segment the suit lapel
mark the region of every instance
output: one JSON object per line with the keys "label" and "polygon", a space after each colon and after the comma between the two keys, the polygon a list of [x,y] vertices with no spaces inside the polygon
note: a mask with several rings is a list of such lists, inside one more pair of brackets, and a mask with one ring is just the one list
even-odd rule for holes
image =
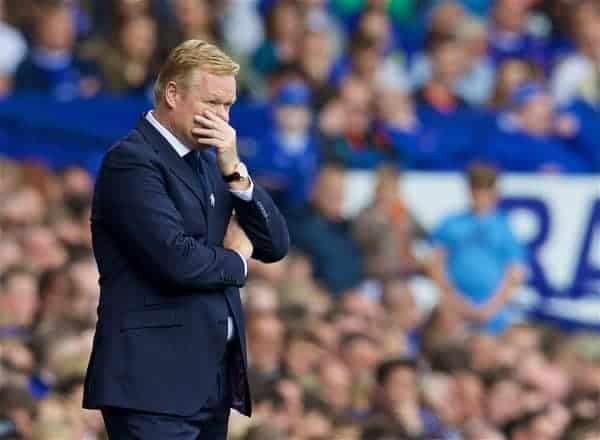
{"label": "suit lapel", "polygon": [[181,157],[177,153],[174,149],[162,135],[142,116],[137,128],[139,132],[147,139],[149,144],[160,154],[164,162],[175,175],[186,184],[191,191],[199,200],[206,215],[208,214],[206,205],[207,201],[204,192],[201,187],[199,177]]}

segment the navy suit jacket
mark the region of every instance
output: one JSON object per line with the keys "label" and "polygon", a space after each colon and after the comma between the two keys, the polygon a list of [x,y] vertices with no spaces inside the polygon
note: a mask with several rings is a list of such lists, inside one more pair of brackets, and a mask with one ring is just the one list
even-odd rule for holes
{"label": "navy suit jacket", "polygon": [[137,127],[107,152],[95,185],[91,221],[94,254],[99,268],[101,290],[95,338],[84,389],[84,407],[93,409],[109,406],[161,413],[188,416],[203,408],[215,393],[217,372],[226,344],[228,316],[233,316],[239,349],[237,377],[241,379],[232,406],[250,416],[251,409],[246,373],[247,366],[244,317],[238,289],[245,283],[244,263],[238,254],[221,246],[234,208],[240,224],[254,245],[253,257],[264,262],[274,262],[284,257],[289,247],[289,236],[284,219],[267,193],[255,184],[252,201],[246,202],[231,194],[218,169],[214,154],[206,151],[202,153],[209,184],[205,189],[199,176],[144,117]]}

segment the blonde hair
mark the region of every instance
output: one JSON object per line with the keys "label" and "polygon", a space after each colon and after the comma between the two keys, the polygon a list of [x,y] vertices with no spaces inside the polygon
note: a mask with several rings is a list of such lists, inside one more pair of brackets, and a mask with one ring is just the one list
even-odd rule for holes
{"label": "blonde hair", "polygon": [[181,81],[185,85],[189,75],[193,70],[199,68],[207,72],[217,75],[236,75],[241,67],[216,46],[203,40],[191,39],[183,42],[172,50],[160,70],[154,86],[154,96],[155,104],[159,103],[166,87],[169,81]]}

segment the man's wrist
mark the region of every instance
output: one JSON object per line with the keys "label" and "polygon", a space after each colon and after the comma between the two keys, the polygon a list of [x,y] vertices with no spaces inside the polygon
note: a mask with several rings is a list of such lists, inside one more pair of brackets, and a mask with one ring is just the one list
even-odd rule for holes
{"label": "man's wrist", "polygon": [[246,177],[241,180],[231,181],[233,182],[228,182],[228,186],[230,190],[235,191],[245,191],[251,188],[251,182],[250,178]]}
{"label": "man's wrist", "polygon": [[244,179],[248,179],[249,175],[247,168],[243,162],[238,161],[230,172],[223,172],[223,177],[225,181],[229,183],[239,181],[243,181]]}
{"label": "man's wrist", "polygon": [[232,163],[225,166],[221,169],[221,173],[224,177],[233,174],[236,170],[238,166],[238,164],[241,162],[238,158],[236,161],[232,161]]}

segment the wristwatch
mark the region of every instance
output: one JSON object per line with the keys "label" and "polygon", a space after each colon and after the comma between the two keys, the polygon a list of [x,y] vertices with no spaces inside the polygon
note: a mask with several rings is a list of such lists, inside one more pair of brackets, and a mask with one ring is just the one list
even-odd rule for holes
{"label": "wristwatch", "polygon": [[234,170],[234,172],[228,175],[224,175],[223,177],[226,182],[231,182],[240,181],[250,177],[247,168],[243,162],[238,162]]}

